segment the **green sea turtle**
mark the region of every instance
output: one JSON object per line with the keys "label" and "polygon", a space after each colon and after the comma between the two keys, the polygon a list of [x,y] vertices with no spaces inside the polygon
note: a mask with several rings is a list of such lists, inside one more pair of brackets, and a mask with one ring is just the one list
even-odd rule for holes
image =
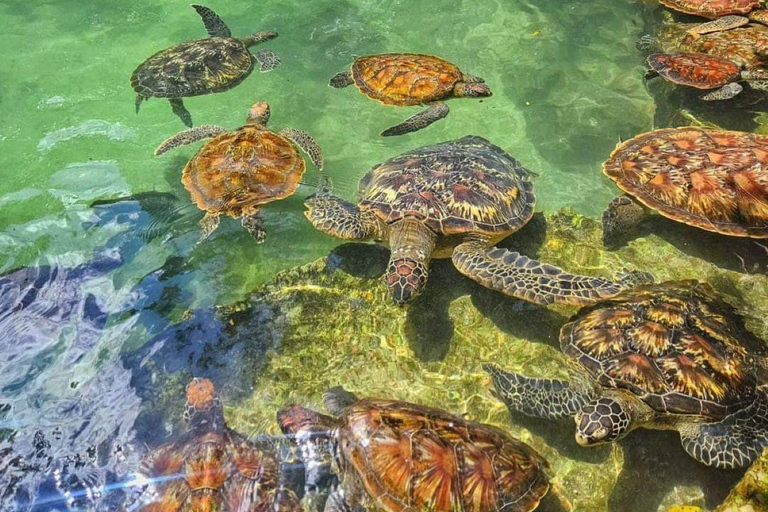
{"label": "green sea turtle", "polygon": [[381,135],[386,136],[400,135],[419,130],[448,115],[450,109],[442,100],[453,97],[491,97],[491,91],[481,78],[463,73],[456,65],[437,57],[419,54],[381,54],[359,57],[354,60],[350,70],[338,73],[329,81],[332,87],[341,88],[354,84],[365,95],[386,105],[406,106],[430,104],[427,109],[414,115],[402,123],[385,130]]}
{"label": "green sea turtle", "polygon": [[260,243],[264,241],[266,235],[260,210],[262,205],[292,195],[298,187],[306,169],[306,164],[294,145],[304,150],[316,166],[322,170],[323,164],[322,151],[313,138],[303,131],[289,128],[276,133],[265,127],[270,117],[270,108],[266,102],[257,102],[250,110],[245,125],[233,131],[228,131],[218,126],[204,125],[186,130],[164,141],[155,151],[155,156],[160,155],[178,146],[210,138],[208,142],[196,153],[183,170],[182,181],[197,206],[207,213],[201,222],[203,240],[218,227],[221,214],[241,219],[243,227]]}
{"label": "green sea turtle", "polygon": [[768,137],[752,133],[709,129],[697,127],[683,127],[657,130],[639,135],[618,145],[603,166],[605,173],[627,194],[615,198],[608,206],[602,217],[604,244],[610,247],[618,246],[637,226],[650,209],[670,219],[706,230],[732,236],[755,238],[768,238]]}
{"label": "green sea turtle", "polygon": [[561,347],[571,364],[569,381],[532,378],[504,371],[493,364],[484,367],[492,376],[496,394],[514,411],[537,417],[553,419],[574,416],[576,424],[576,440],[580,445],[589,446],[621,439],[634,429],[640,427],[678,431],[686,453],[704,464],[724,469],[748,466],[768,445],[768,359],[756,353],[759,344],[750,341],[734,309],[714,292],[709,285],[692,281],[677,281],[658,284],[644,284],[610,299],[582,309],[560,332]]}
{"label": "green sea turtle", "polygon": [[718,19],[726,16],[745,15],[762,11],[763,3],[759,0],[659,0],[662,4],[676,11],[684,13],[712,19]]}
{"label": "green sea turtle", "polygon": [[467,136],[460,139],[420,148],[403,154],[374,167],[361,179],[358,205],[332,195],[326,188],[307,199],[305,215],[317,229],[341,239],[359,241],[374,240],[390,247],[391,255],[385,279],[398,305],[410,302],[426,284],[430,258],[450,258],[461,273],[487,287],[538,304],[561,303],[582,304],[613,295],[637,279],[637,275],[628,275],[619,282],[571,274],[553,266],[532,260],[518,253],[495,247],[497,243],[526,224],[533,216],[535,200],[530,172],[502,149],[477,136]]}
{"label": "green sea turtle", "polygon": [[532,448],[495,427],[473,422],[441,410],[402,401],[375,399],[360,399],[339,387],[324,394],[324,402],[334,418],[299,406],[283,409],[278,414],[278,421],[283,431],[300,446],[307,464],[317,461],[318,456],[332,458],[332,465],[340,480],[340,488],[332,492],[326,503],[325,512],[340,512],[363,509],[393,512],[431,511],[436,512],[528,512],[534,510],[550,488],[547,462]]}
{"label": "green sea turtle", "polygon": [[280,59],[271,51],[263,49],[252,55],[247,48],[277,37],[277,32],[263,31],[241,38],[234,38],[225,23],[209,8],[199,5],[193,5],[203,21],[209,37],[184,42],[156,53],[139,65],[131,76],[131,85],[137,94],[136,105],[137,114],[142,101],[151,97],[168,98],[173,110],[188,127],[192,126],[191,115],[183,105],[182,98],[226,91],[240,84],[253,71],[254,61],[258,61],[262,72],[270,71],[279,65]]}

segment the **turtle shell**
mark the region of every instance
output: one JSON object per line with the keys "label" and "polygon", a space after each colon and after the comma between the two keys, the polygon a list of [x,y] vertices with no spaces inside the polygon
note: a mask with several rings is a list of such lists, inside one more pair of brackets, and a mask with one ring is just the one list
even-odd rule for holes
{"label": "turtle shell", "polygon": [[700,89],[712,89],[721,87],[738,79],[740,75],[740,67],[728,60],[706,54],[688,53],[681,53],[669,54],[660,53],[650,55],[647,59],[647,65],[662,77],[671,82]]}
{"label": "turtle shell", "polygon": [[181,98],[225,91],[239,84],[253,71],[253,58],[247,48],[240,40],[232,38],[211,37],[184,42],[154,54],[136,68],[131,77],[131,85],[138,94],[145,97]]}
{"label": "turtle shell", "polygon": [[357,87],[367,96],[388,105],[418,105],[442,99],[452,95],[455,84],[463,79],[463,73],[453,64],[437,57],[419,54],[382,54],[356,58],[352,66],[352,76]]}
{"label": "turtle shell", "polygon": [[371,399],[363,399],[347,409],[343,417],[344,424],[339,434],[343,482],[351,477],[375,502],[375,508],[388,512],[427,510],[434,512],[492,512],[510,510],[525,512],[534,510],[549,488],[546,461],[532,448],[494,427],[468,421],[443,411],[405,402]]}
{"label": "turtle shell", "polygon": [[696,15],[712,19],[727,15],[738,14],[746,14],[760,6],[760,0],[659,0],[662,4],[676,11],[688,14]]}
{"label": "turtle shell", "polygon": [[766,53],[768,46],[768,29],[765,25],[753,24],[729,30],[703,34],[696,38],[689,35],[688,30],[695,28],[699,24],[676,23],[665,26],[659,38],[663,52],[684,52],[705,54],[727,60],[742,68],[750,69],[767,66]]}
{"label": "turtle shell", "polygon": [[201,148],[184,168],[182,182],[199,208],[205,211],[237,217],[247,214],[256,207],[291,195],[297,188],[306,169],[306,164],[291,141],[283,136],[256,125],[246,125],[234,131],[218,135]]}
{"label": "turtle shell", "polygon": [[717,233],[757,238],[768,238],[768,137],[752,133],[705,129],[698,126],[658,130],[640,135],[618,145],[604,165],[604,171],[622,189],[648,207],[671,219]]}
{"label": "turtle shell", "polygon": [[498,237],[515,231],[527,223],[533,215],[535,200],[530,172],[502,149],[477,136],[468,136],[461,139],[424,147],[403,154],[375,167],[360,181],[360,206],[373,210],[384,222],[392,223],[407,216],[421,220],[435,232],[447,235],[458,235],[473,232]]}
{"label": "turtle shell", "polygon": [[611,299],[583,309],[562,328],[560,338],[564,353],[579,363],[604,387],[627,389],[658,412],[700,415],[713,419],[722,418],[752,400],[756,388],[757,368],[750,355],[752,348],[740,320],[732,307],[720,298],[709,285],[692,281],[674,281],[665,283],[644,285],[622,293]]}

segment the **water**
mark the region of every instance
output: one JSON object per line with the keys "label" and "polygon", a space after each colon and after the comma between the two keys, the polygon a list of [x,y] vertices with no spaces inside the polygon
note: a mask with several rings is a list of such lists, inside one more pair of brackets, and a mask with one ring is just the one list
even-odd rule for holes
{"label": "water", "polygon": [[[319,173],[311,166],[298,194],[265,208],[267,242],[258,246],[236,221],[227,219],[209,240],[197,246],[199,212],[180,183],[181,170],[197,146],[183,147],[156,159],[151,153],[162,140],[185,128],[164,100],[150,100],[135,114],[129,75],[141,61],[161,48],[206,35],[201,22],[187,2],[27,2],[7,0],[0,5],[5,27],[0,43],[6,64],[0,72],[0,152],[4,179],[0,181],[0,266],[2,295],[0,385],[0,445],[39,465],[30,472],[0,464],[1,509],[64,510],[67,488],[83,491],[83,483],[56,486],[55,472],[78,471],[82,483],[96,467],[105,486],[136,464],[143,446],[155,446],[182,428],[183,386],[190,376],[205,375],[220,385],[230,419],[247,435],[270,429],[258,407],[272,414],[280,399],[318,399],[321,386],[349,382],[356,370],[335,361],[333,376],[315,380],[302,367],[303,351],[290,349],[312,326],[274,306],[268,292],[246,321],[235,315],[228,325],[213,308],[244,300],[253,291],[279,273],[328,255],[340,242],[314,230],[303,217],[302,199],[313,192]],[[260,30],[277,30],[281,36],[263,45],[278,54],[284,63],[272,73],[255,73],[230,92],[185,100],[195,122],[236,128],[256,100],[271,103],[273,128],[295,127],[311,133],[322,147],[336,193],[353,199],[358,181],[371,166],[412,148],[473,134],[480,135],[502,147],[536,173],[537,210],[549,214],[569,206],[579,219],[596,219],[617,191],[599,168],[616,143],[655,126],[684,122],[680,108],[690,109],[690,98],[673,89],[643,83],[643,55],[634,48],[638,37],[659,24],[661,8],[644,2],[449,1],[437,6],[426,2],[354,0],[277,1],[210,4],[238,37]],[[330,76],[347,68],[353,56],[392,51],[435,53],[484,78],[493,90],[492,98],[450,100],[451,115],[426,129],[403,137],[381,138],[378,133],[417,111],[371,102],[353,88],[338,90],[326,86]],[[444,360],[461,340],[441,322],[430,324],[429,308],[369,310],[364,288],[348,315],[382,315],[366,325],[340,323],[319,339],[353,341],[379,331],[383,348],[389,343],[397,357],[385,360],[383,379],[413,378],[422,364],[440,377],[398,397],[445,404],[433,391],[461,370]],[[752,273],[766,261],[759,247],[739,242],[736,258],[721,238],[702,250],[719,256],[710,267],[695,267],[698,233],[674,231],[651,244],[682,247],[681,273],[666,275],[662,259],[652,271],[665,277],[713,277],[756,319],[765,311],[749,300],[765,289],[765,279]],[[593,257],[595,248],[577,238],[580,249],[571,261],[593,270],[618,270],[639,251]],[[752,130],[754,105],[746,102],[737,113],[723,109],[692,111],[709,121]],[[468,292],[448,265],[437,266],[430,287],[455,299]],[[350,256],[336,251],[330,261],[358,267],[358,276],[377,279],[377,253]],[[502,409],[460,406],[470,400],[459,386],[451,403],[482,420],[507,421]],[[450,345],[418,345],[419,333],[430,325],[453,340]],[[701,492],[675,490],[647,505],[650,511]],[[693,481],[680,488],[705,489],[718,473],[695,468]],[[51,439],[50,462],[39,462],[36,433]],[[278,377],[292,384],[293,395],[261,391]],[[348,293],[342,286],[337,295],[319,294],[322,311]],[[708,506],[722,498],[732,477],[706,497]],[[536,439],[538,427],[528,423],[514,434]],[[300,279],[286,288],[305,292],[317,283]],[[568,476],[579,489],[589,480],[575,471]],[[73,509],[88,507],[93,501],[81,496],[70,504]],[[536,341],[528,331],[514,338],[527,346]],[[542,319],[555,325],[575,310]],[[474,366],[466,377],[477,385],[481,376]],[[519,302],[504,300],[500,304],[519,311]],[[363,282],[378,294],[379,280]],[[404,331],[382,327],[390,319]],[[494,402],[479,386],[485,406]],[[98,506],[110,510],[110,493]],[[361,389],[377,387],[358,380]],[[71,463],[77,455],[88,463]],[[624,502],[615,497],[611,509]]]}

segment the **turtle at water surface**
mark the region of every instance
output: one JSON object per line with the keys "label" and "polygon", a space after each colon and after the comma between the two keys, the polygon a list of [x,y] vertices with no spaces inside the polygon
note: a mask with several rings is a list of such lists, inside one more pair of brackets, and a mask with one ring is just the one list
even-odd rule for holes
{"label": "turtle at water surface", "polygon": [[231,132],[217,126],[205,125],[183,131],[163,142],[155,151],[155,155],[160,155],[178,146],[212,138],[193,157],[184,168],[182,182],[199,208],[207,213],[201,222],[202,239],[206,238],[218,227],[221,214],[241,219],[242,224],[260,244],[266,236],[260,211],[262,205],[292,195],[298,187],[306,169],[306,164],[294,145],[298,146],[307,153],[314,164],[322,170],[323,164],[322,151],[313,138],[303,131],[290,128],[275,133],[265,127],[271,116],[268,103],[258,102],[250,109],[247,119],[247,124]]}
{"label": "turtle at water surface", "polygon": [[659,284],[645,284],[580,311],[560,332],[561,348],[571,363],[569,381],[530,378],[504,371],[494,365],[486,365],[486,370],[492,375],[496,393],[513,411],[533,416],[553,419],[574,416],[577,427],[576,440],[580,445],[587,446],[619,440],[637,427],[678,430],[686,453],[704,464],[722,469],[744,467],[756,459],[768,444],[768,358],[757,353],[759,344],[749,340],[734,309],[705,284],[694,281],[679,281]]}
{"label": "turtle at water surface", "polygon": [[700,16],[713,19],[731,15],[745,15],[757,10],[761,9],[763,3],[759,0],[659,0],[662,4],[676,11],[688,14]]}
{"label": "turtle at water surface", "polygon": [[[532,448],[492,426],[473,422],[438,409],[395,400],[361,399],[338,387],[324,394],[324,402],[334,418],[299,406],[293,406],[278,412],[278,421],[284,433],[292,437],[307,459],[328,454],[333,458],[332,465],[340,480],[340,489],[332,492],[326,503],[325,512],[340,512],[364,508],[386,512],[404,512],[429,509],[434,512],[528,512],[534,510],[550,488],[547,462]],[[331,449],[316,449],[323,444]]]}
{"label": "turtle at water surface", "polygon": [[437,57],[420,54],[382,54],[359,57],[352,63],[351,70],[338,73],[329,81],[332,87],[341,88],[354,84],[365,95],[386,105],[405,106],[416,106],[430,104],[428,108],[416,114],[405,121],[384,131],[381,135],[388,136],[400,135],[419,130],[448,115],[450,109],[442,100],[454,97],[489,97],[492,93],[482,78],[463,73],[456,65]]}
{"label": "turtle at water surface", "polygon": [[305,201],[306,216],[317,229],[341,239],[359,241],[376,240],[390,247],[391,255],[385,279],[398,305],[410,302],[427,282],[430,258],[450,258],[461,273],[487,287],[538,304],[561,303],[582,304],[617,294],[624,286],[636,281],[640,275],[631,273],[618,282],[572,274],[494,245],[525,225],[533,216],[535,201],[530,172],[502,149],[477,136],[467,136],[460,139],[420,148],[403,154],[374,167],[361,179],[358,205],[332,195],[326,187]]}
{"label": "turtle at water surface", "polygon": [[142,476],[155,487],[151,501],[143,505],[139,512],[261,511],[288,512],[303,512],[299,500],[291,490],[281,485],[280,463],[272,453],[251,443],[242,436],[225,425],[223,409],[210,380],[197,378],[187,385],[186,418],[190,428],[177,440],[162,446],[148,454],[142,464]]}
{"label": "turtle at water surface", "polygon": [[604,244],[610,247],[618,246],[637,226],[646,214],[647,209],[653,210],[670,219],[706,230],[726,235],[755,238],[768,238],[768,136],[744,132],[717,130],[694,127],[684,127],[659,130],[639,135],[618,145],[609,158],[603,165],[604,171],[627,195],[617,197],[609,205],[602,217]]}
{"label": "turtle at water surface", "polygon": [[191,116],[184,106],[182,98],[226,91],[238,85],[251,74],[255,61],[259,63],[261,72],[270,71],[279,65],[280,59],[270,50],[261,50],[253,54],[249,51],[250,47],[277,37],[277,32],[263,31],[241,38],[234,38],[225,23],[209,8],[199,5],[193,5],[203,21],[210,37],[183,42],[154,54],[138,66],[131,76],[131,85],[137,94],[136,105],[137,114],[142,102],[151,97],[166,98],[170,101],[173,111],[188,127],[192,126]]}

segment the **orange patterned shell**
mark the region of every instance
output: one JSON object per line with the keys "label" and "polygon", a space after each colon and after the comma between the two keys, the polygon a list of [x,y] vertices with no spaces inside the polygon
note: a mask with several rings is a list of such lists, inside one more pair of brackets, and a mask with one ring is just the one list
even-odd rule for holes
{"label": "orange patterned shell", "polygon": [[663,54],[651,54],[647,59],[648,66],[662,77],[671,82],[700,89],[709,89],[718,88],[738,79],[740,75],[740,67],[728,60],[703,54],[691,53]]}
{"label": "orange patterned shell", "polygon": [[676,23],[663,28],[660,38],[662,50],[666,52],[676,52],[701,53],[725,59],[743,68],[750,69],[768,65],[766,54],[768,50],[768,27],[760,24],[752,24],[734,29],[703,34],[696,38],[686,32],[699,24],[684,24]]}
{"label": "orange patterned shell", "polygon": [[221,134],[212,139],[200,149],[184,168],[182,182],[199,208],[205,211],[237,217],[248,214],[260,205],[290,196],[297,188],[306,169],[305,162],[289,139],[257,125],[246,125],[234,131]]}
{"label": "orange patterned shell", "polygon": [[708,18],[716,18],[727,15],[736,14],[746,14],[760,6],[760,0],[660,0],[663,5],[683,13],[701,16]]}
{"label": "orange patterned shell", "polygon": [[546,461],[530,447],[494,427],[471,422],[443,411],[405,402],[371,399],[363,399],[346,410],[344,417],[345,423],[340,432],[341,465],[346,483],[351,469],[353,481],[361,486],[375,503],[373,508],[387,512],[497,512],[514,503],[514,511],[525,512],[534,510],[549,488]]}
{"label": "orange patterned shell", "polygon": [[712,418],[721,418],[751,401],[756,388],[757,370],[742,332],[743,327],[734,309],[719,297],[709,285],[692,281],[676,281],[657,284],[643,285],[590,307],[584,308],[561,329],[560,338],[563,351],[582,365],[604,386],[629,390],[658,412],[701,415]]}
{"label": "orange patterned shell", "polygon": [[457,66],[440,58],[421,54],[383,54],[357,58],[352,66],[352,75],[356,85],[367,96],[388,105],[419,105],[452,96],[454,85],[463,79],[463,75]]}
{"label": "orange patterned shell", "polygon": [[604,165],[604,172],[616,182],[619,187],[648,207],[671,219],[711,231],[729,235],[768,239],[768,137],[752,133],[706,129],[697,127],[658,130],[640,135],[618,145]]}

